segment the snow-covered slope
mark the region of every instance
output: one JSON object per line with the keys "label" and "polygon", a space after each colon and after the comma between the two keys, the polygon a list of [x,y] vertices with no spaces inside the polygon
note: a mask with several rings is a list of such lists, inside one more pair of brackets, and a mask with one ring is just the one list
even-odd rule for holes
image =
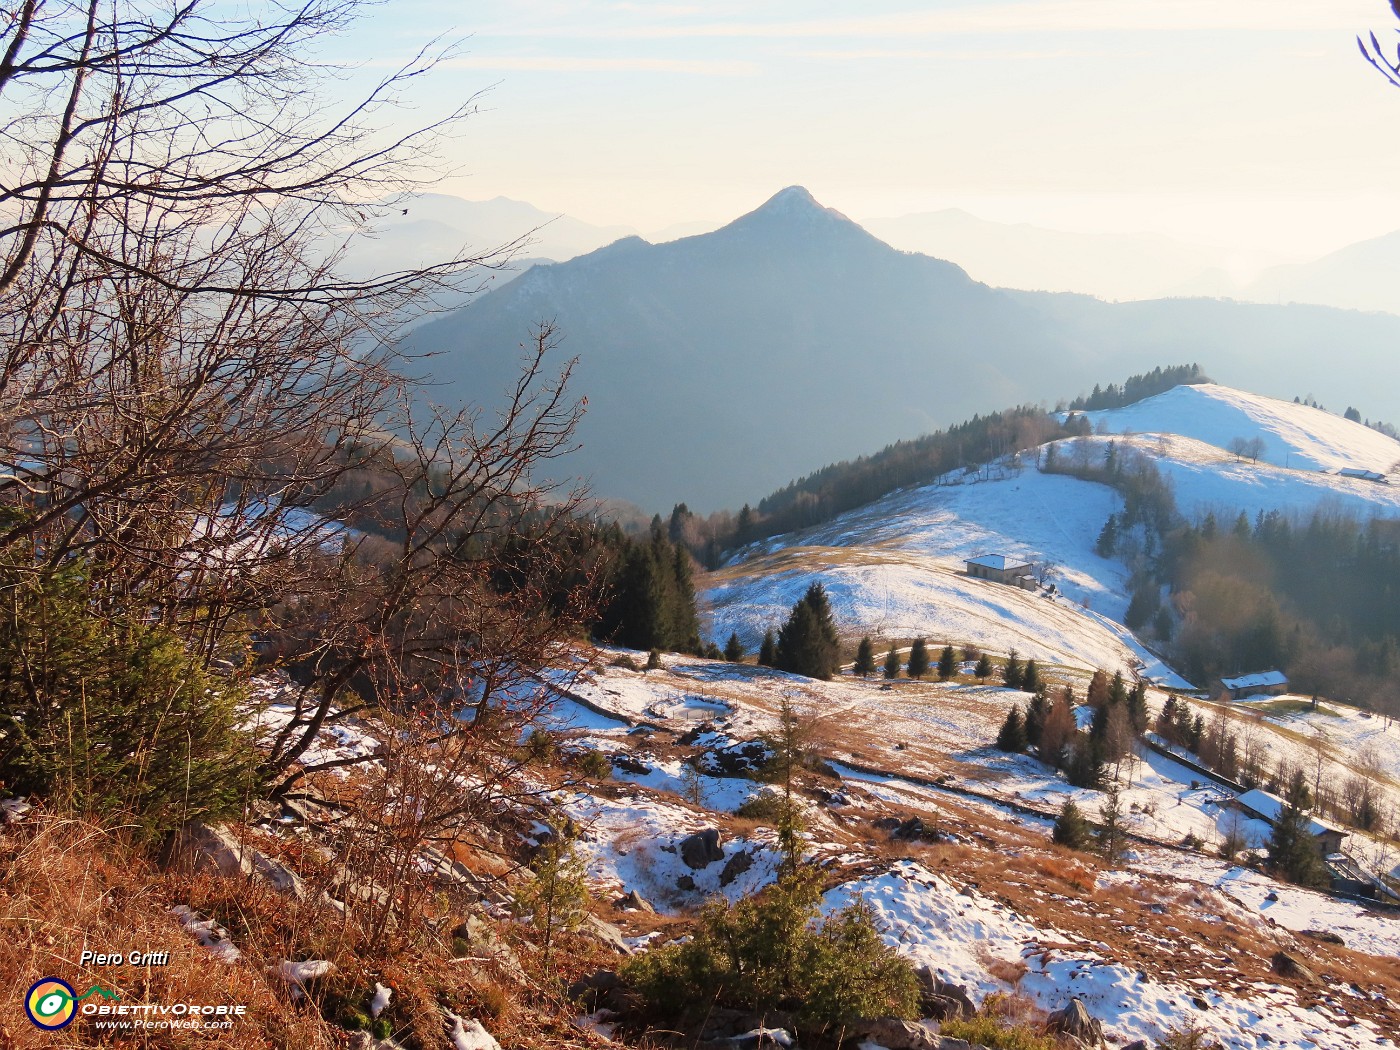
{"label": "snow-covered slope", "polygon": [[1132,433],[1175,434],[1228,450],[1233,438],[1262,438],[1266,446],[1261,460],[1277,466],[1297,469],[1334,471],[1345,468],[1357,468],[1385,473],[1400,460],[1400,442],[1358,423],[1306,405],[1283,401],[1218,385],[1184,385],[1124,408],[1084,413],[1098,431],[1117,434]]}
{"label": "snow-covered slope", "polygon": [[[615,726],[575,729],[567,746],[631,753],[631,770],[619,764],[612,789],[560,799],[584,831],[580,844],[602,898],[639,894],[666,916],[690,914],[711,892],[736,898],[772,881],[777,857],[773,829],[729,816],[754,781],[703,777],[698,799],[676,773],[700,751],[771,730],[776,699],[784,695],[809,722],[809,739],[829,765],[799,793],[808,825],[805,849],[825,871],[827,912],[861,899],[877,916],[887,943],[982,1003],[993,993],[1015,992],[1042,1010],[1058,1009],[1073,995],[1103,1024],[1108,1046],[1144,1038],[1155,1045],[1190,1024],[1225,1050],[1356,1050],[1394,1046],[1395,1000],[1376,982],[1400,946],[1400,922],[1388,914],[1277,881],[1213,855],[1236,821],[1227,789],[1198,782],[1196,772],[1158,753],[1122,764],[1120,805],[1134,840],[1115,865],[1049,848],[1050,820],[1068,798],[1091,816],[1105,800],[1102,792],[1077,788],[1031,757],[998,753],[987,747],[1007,709],[1026,695],[969,681],[885,683],[843,675],[828,683],[761,668],[670,655],[650,674],[623,667],[609,650],[568,675],[570,694],[619,717]],[[1317,974],[1303,983],[1279,979],[1269,958],[1282,948]],[[684,859],[686,835],[714,828],[716,853],[704,862]],[[933,833],[931,843],[890,832],[913,814]],[[642,914],[634,944],[664,940],[652,917]],[[1345,777],[1349,770],[1343,749],[1326,757],[1328,777]],[[1263,721],[1256,731],[1285,744],[1291,729]],[[621,723],[643,715],[645,734]]]}
{"label": "snow-covered slope", "polygon": [[[923,635],[937,642],[973,643],[1003,654],[1014,648],[1023,656],[1080,667],[1144,665],[1153,677],[1167,677],[1167,671],[1118,624],[1128,600],[1122,566],[1094,554],[1093,543],[1103,522],[1119,505],[1115,492],[1100,484],[1024,469],[897,493],[802,533],[777,538],[709,577],[702,598],[710,636],[722,643],[732,630],[752,650],[766,629],[780,627],[792,605],[814,581],[825,584],[842,634],[897,639]],[[969,578],[963,572],[965,559],[988,553],[1003,553],[1047,566],[1055,596]]]}
{"label": "snow-covered slope", "polygon": [[1306,516],[1320,506],[1346,511],[1363,520],[1373,516],[1394,517],[1400,514],[1400,484],[1379,483],[1311,469],[1300,469],[1243,459],[1205,441],[1173,434],[1134,433],[1125,435],[1098,435],[1056,442],[1057,455],[1101,464],[1111,443],[1120,455],[1129,448],[1146,457],[1172,482],[1178,508],[1189,520],[1198,518],[1208,511],[1233,515],[1243,510],[1252,517],[1260,510],[1278,510],[1286,514]]}
{"label": "snow-covered slope", "polygon": [[[934,485],[898,492],[804,532],[781,536],[745,550],[734,562],[708,577],[702,596],[709,636],[722,644],[732,630],[752,650],[766,629],[779,627],[793,604],[813,581],[825,584],[843,635],[907,639],[921,634],[936,642],[973,643],[1003,654],[1014,647],[1024,656],[1079,667],[1141,666],[1154,680],[1183,684],[1121,626],[1129,595],[1124,566],[1095,554],[1095,541],[1107,517],[1122,507],[1119,495],[1106,485],[1036,470],[1034,452],[977,473],[950,475]],[[1320,506],[1365,517],[1400,517],[1400,486],[1338,475],[1348,466],[1385,471],[1400,458],[1400,443],[1364,426],[1320,410],[1211,384],[1178,388],[1126,408],[1087,414],[1101,433],[1055,443],[1054,454],[1062,466],[1103,464],[1111,444],[1121,456],[1131,451],[1151,461],[1173,483],[1178,507],[1187,517],[1273,510],[1304,516]],[[1002,554],[1037,565],[1056,592],[1030,592],[965,576],[964,561],[981,554]],[[1264,439],[1266,451],[1258,463],[1227,451],[1235,437]]]}

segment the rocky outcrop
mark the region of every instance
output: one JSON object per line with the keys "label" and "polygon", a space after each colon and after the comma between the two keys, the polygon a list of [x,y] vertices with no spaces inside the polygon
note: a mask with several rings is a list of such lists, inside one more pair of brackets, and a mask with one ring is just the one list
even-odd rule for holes
{"label": "rocky outcrop", "polygon": [[1280,949],[1271,957],[1271,967],[1275,973],[1285,977],[1311,982],[1315,981],[1316,977],[1308,967],[1294,956]]}
{"label": "rocky outcrop", "polygon": [[722,887],[727,887],[740,875],[751,868],[753,864],[753,857],[747,852],[738,852],[729,858],[719,876],[719,882]]}
{"label": "rocky outcrop", "polygon": [[636,950],[627,943],[621,928],[589,914],[577,932],[622,955],[634,955]]}
{"label": "rocky outcrop", "polygon": [[241,842],[224,826],[191,822],[176,833],[166,852],[166,861],[169,866],[187,866],[194,872],[212,871],[228,877],[244,877],[261,881],[279,893],[298,899],[304,899],[308,893],[303,880],[288,868],[252,847]]}
{"label": "rocky outcrop", "polygon": [[693,870],[700,870],[711,864],[724,859],[724,854],[720,844],[720,833],[717,829],[712,828],[690,835],[679,843],[679,850],[682,861]]}
{"label": "rocky outcrop", "polygon": [[972,1017],[977,1013],[976,1008],[964,987],[941,980],[929,966],[923,965],[916,970],[921,992],[921,1012],[924,1017],[940,1021],[962,1017]]}
{"label": "rocky outcrop", "polygon": [[1103,1045],[1103,1032],[1101,1023],[1089,1013],[1079,998],[1073,998],[1066,1006],[1050,1015],[1046,1024],[1050,1031],[1070,1037],[1085,1047],[1099,1047]]}
{"label": "rocky outcrop", "polygon": [[648,913],[654,913],[656,909],[633,889],[613,902],[613,909],[620,911],[640,911]]}
{"label": "rocky outcrop", "polygon": [[936,1026],[894,1018],[883,1018],[861,1022],[857,1028],[857,1034],[865,1040],[888,1050],[939,1050],[941,1041]]}

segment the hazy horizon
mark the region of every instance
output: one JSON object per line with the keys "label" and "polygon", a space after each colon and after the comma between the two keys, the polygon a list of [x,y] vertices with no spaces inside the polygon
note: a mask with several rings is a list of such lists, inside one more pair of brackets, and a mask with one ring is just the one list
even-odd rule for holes
{"label": "hazy horizon", "polygon": [[803,184],[822,202],[859,221],[960,208],[985,219],[1080,233],[1158,233],[1193,243],[1300,261],[1400,227],[1400,148],[1390,130],[1400,126],[1400,96],[1357,54],[1356,35],[1375,31],[1388,47],[1396,21],[1382,0],[1211,3],[1156,0],[1126,7],[1101,0],[1023,0],[1010,2],[880,3],[857,17],[836,3],[678,4],[528,2],[499,6],[401,0],[370,15],[326,57],[360,65],[352,85],[399,63],[435,34],[462,41],[461,52],[436,71],[413,100],[421,117],[489,88],[449,161],[458,171],[436,188],[471,201],[506,196],[594,224],[658,231],[679,223],[729,221],[788,184]]}

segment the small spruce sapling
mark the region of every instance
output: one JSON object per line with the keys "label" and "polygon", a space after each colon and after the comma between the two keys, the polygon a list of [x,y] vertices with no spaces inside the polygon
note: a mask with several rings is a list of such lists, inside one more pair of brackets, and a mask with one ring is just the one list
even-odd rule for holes
{"label": "small spruce sapling", "polygon": [[775,666],[776,652],[776,642],[773,630],[769,628],[765,633],[761,645],[757,662],[760,666],[771,667]]}
{"label": "small spruce sapling", "polygon": [[1020,706],[1016,705],[1011,708],[998,735],[996,746],[999,750],[1010,753],[1024,753],[1028,745],[1024,719]]}
{"label": "small spruce sapling", "polygon": [[743,646],[737,636],[737,632],[732,632],[724,650],[724,658],[730,662],[737,663],[742,662],[746,654]]}
{"label": "small spruce sapling", "polygon": [[1066,799],[1061,811],[1053,827],[1052,840],[1057,844],[1076,850],[1085,850],[1091,843],[1091,828],[1073,799]]}
{"label": "small spruce sapling", "polygon": [[874,655],[873,644],[869,636],[864,636],[859,644],[853,667],[853,673],[857,676],[868,678],[875,673],[877,668]]}
{"label": "small spruce sapling", "polygon": [[930,664],[925,638],[920,637],[915,639],[912,645],[907,664],[907,673],[910,678],[921,679],[928,671]]}
{"label": "small spruce sapling", "polygon": [[1009,689],[1020,689],[1023,681],[1024,668],[1014,647],[1008,655],[1007,661],[1003,669],[1003,682]]}
{"label": "small spruce sapling", "polygon": [[884,662],[883,672],[885,680],[892,680],[897,678],[899,674],[901,666],[901,661],[896,646],[892,643]]}
{"label": "small spruce sapling", "polygon": [[955,677],[957,670],[956,656],[952,645],[946,645],[941,652],[938,665],[938,676],[940,681],[948,681]]}
{"label": "small spruce sapling", "polygon": [[542,963],[548,968],[554,940],[557,934],[578,928],[587,918],[590,896],[586,879],[585,861],[571,837],[561,833],[553,836],[541,846],[531,866],[535,874],[535,879],[519,888],[515,896],[515,907],[518,914],[526,916],[543,939]]}

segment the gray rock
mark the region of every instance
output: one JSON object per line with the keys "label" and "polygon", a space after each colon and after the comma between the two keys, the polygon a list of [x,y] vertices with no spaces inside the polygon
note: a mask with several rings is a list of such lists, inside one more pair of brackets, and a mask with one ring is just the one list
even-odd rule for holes
{"label": "gray rock", "polygon": [[926,1016],[939,1020],[960,1017],[973,1017],[977,1011],[964,986],[942,981],[928,965],[922,965],[915,970],[921,987],[921,1002]]}
{"label": "gray rock", "polygon": [[984,1048],[975,1047],[965,1040],[951,1037],[941,1037],[938,1044],[938,1050],[984,1050]]}
{"label": "gray rock", "polygon": [[679,877],[676,884],[678,889],[685,892],[692,892],[696,889],[696,885],[692,876],[687,874]]}
{"label": "gray rock", "polygon": [[513,949],[503,941],[495,924],[480,915],[471,914],[452,931],[452,938],[464,941],[473,957],[493,962],[513,975],[518,975],[523,982],[524,976],[519,959]]}
{"label": "gray rock", "polygon": [[1103,1033],[1101,1023],[1089,1013],[1079,998],[1073,998],[1064,1008],[1051,1014],[1047,1021],[1047,1026],[1050,1031],[1069,1036],[1083,1045],[1090,1047],[1097,1047],[1103,1045]]}
{"label": "gray rock", "polygon": [[1121,1048],[1121,1050],[1151,1050],[1151,1048],[1145,1040],[1139,1039]]}
{"label": "gray rock", "polygon": [[190,822],[177,833],[168,853],[169,862],[177,866],[188,864],[193,872],[213,871],[228,877],[243,877],[262,881],[279,893],[298,899],[304,899],[308,893],[303,880],[288,868],[252,847],[242,843],[224,826]]}
{"label": "gray rock", "polygon": [[1271,965],[1273,972],[1282,976],[1312,982],[1317,979],[1309,968],[1298,959],[1285,951],[1280,950],[1271,957]]}
{"label": "gray rock", "polygon": [[936,1026],[892,1018],[882,1018],[859,1023],[858,1033],[888,1050],[939,1050],[940,1040]]}
{"label": "gray rock", "polygon": [[718,1007],[710,1011],[698,1033],[701,1039],[721,1042],[732,1048],[732,1040],[744,1038],[763,1031],[771,1032],[779,1039],[786,1037],[793,1024],[791,1016],[781,1011],[758,1012]]}
{"label": "gray rock", "polygon": [[730,885],[740,875],[751,868],[753,864],[753,857],[747,852],[739,852],[730,857],[721,871],[719,878],[719,882],[722,887]]}
{"label": "gray rock", "polygon": [[568,986],[566,994],[569,1000],[578,1003],[590,1012],[604,1006],[611,1006],[614,994],[623,986],[621,980],[615,972],[610,970],[599,970],[575,981]]}
{"label": "gray rock", "polygon": [[610,755],[613,767],[623,772],[638,775],[645,775],[651,772],[652,767],[632,754],[624,752],[620,752]]}
{"label": "gray rock", "polygon": [[635,951],[626,941],[623,932],[616,926],[589,914],[578,931],[599,943],[624,955],[634,955]]}
{"label": "gray rock", "polygon": [[633,889],[623,896],[614,901],[613,905],[614,909],[622,911],[633,910],[654,913],[655,909],[650,903],[643,898]]}
{"label": "gray rock", "polygon": [[687,836],[679,845],[681,859],[691,870],[699,870],[724,858],[724,853],[720,846],[720,833],[717,829],[712,828]]}
{"label": "gray rock", "polygon": [[936,1022],[940,1022],[967,1016],[959,1002],[951,998],[931,993],[924,993],[920,1000],[920,1009],[923,1017]]}

